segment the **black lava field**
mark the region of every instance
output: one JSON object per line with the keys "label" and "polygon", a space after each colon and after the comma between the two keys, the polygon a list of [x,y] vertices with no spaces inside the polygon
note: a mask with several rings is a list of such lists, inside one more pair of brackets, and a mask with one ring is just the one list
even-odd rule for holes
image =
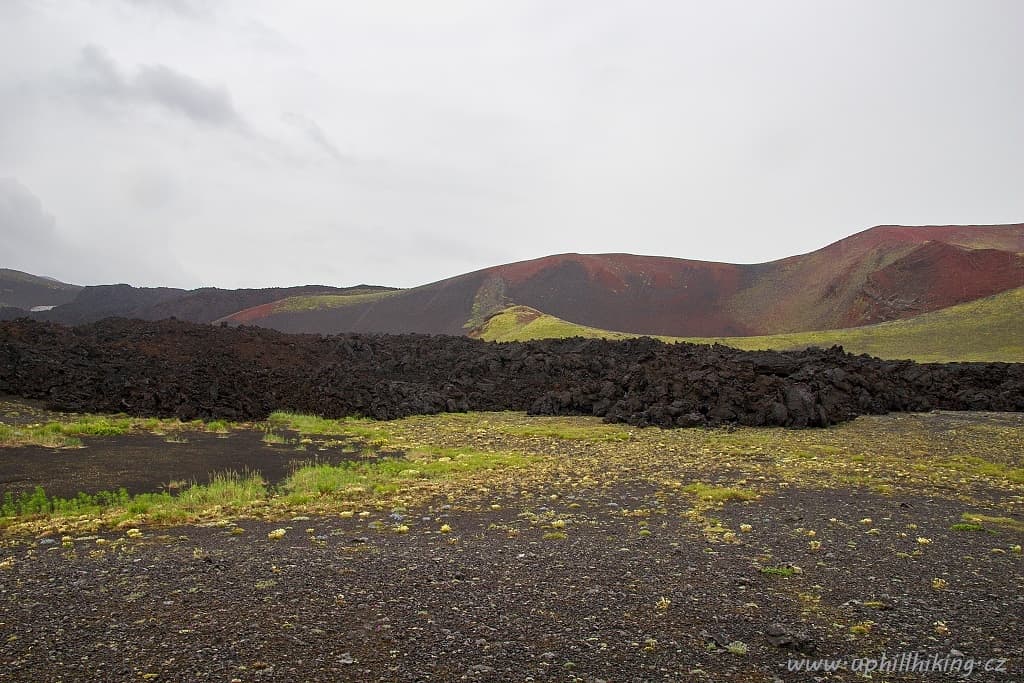
{"label": "black lava field", "polygon": [[108,319],[76,328],[25,320],[0,322],[0,394],[45,400],[50,408],[69,412],[118,412],[146,416],[240,420],[261,419],[279,409],[330,417],[361,416],[383,419],[442,412],[513,410],[545,415],[584,414],[638,426],[684,427],[725,424],[818,427],[850,420],[861,414],[934,410],[1024,411],[1024,364],[992,363],[919,364],[846,354],[840,347],[792,352],[746,352],[720,346],[672,345],[646,338],[622,341],[572,339],[500,344],[453,336],[393,335],[292,335],[255,327],[228,328],[170,320],[157,322]]}

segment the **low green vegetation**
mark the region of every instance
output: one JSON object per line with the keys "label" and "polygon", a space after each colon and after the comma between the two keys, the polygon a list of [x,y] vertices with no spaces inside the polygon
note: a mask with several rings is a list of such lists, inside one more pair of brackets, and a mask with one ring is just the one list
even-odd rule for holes
{"label": "low green vegetation", "polygon": [[48,422],[43,424],[15,425],[0,424],[0,446],[39,445],[53,447],[72,447],[81,445],[81,436],[109,436],[126,434],[133,428],[132,418],[97,416],[86,416],[67,422]]}
{"label": "low green vegetation", "polygon": [[288,441],[286,437],[272,431],[266,431],[263,436],[262,441],[269,445],[277,445],[286,444]]}
{"label": "low green vegetation", "polygon": [[438,449],[435,453],[416,452],[405,457],[383,458],[372,461],[349,462],[336,465],[316,465],[299,468],[281,487],[290,503],[305,504],[322,497],[349,499],[370,497],[394,493],[414,482],[429,482],[456,478],[460,476],[490,470],[526,467],[536,458],[514,453],[489,453]]}
{"label": "low green vegetation", "polygon": [[218,434],[226,434],[230,432],[230,426],[228,422],[221,420],[215,420],[206,423],[204,427],[206,431]]}
{"label": "low green vegetation", "polygon": [[502,433],[520,436],[585,441],[614,442],[626,442],[632,438],[632,433],[617,426],[601,424],[587,425],[552,425],[512,425],[502,428]]}
{"label": "low green vegetation", "polygon": [[[250,514],[259,509],[327,509],[357,501],[368,503],[416,492],[429,497],[451,482],[465,481],[496,471],[526,468],[540,456],[503,450],[479,450],[462,447],[456,448],[426,441],[398,456],[374,456],[335,465],[316,463],[300,466],[278,487],[271,487],[258,473],[223,473],[214,475],[208,484],[176,485],[177,496],[167,491],[130,496],[125,490],[79,495],[71,499],[50,497],[41,489],[15,496],[8,493],[1,504],[2,526],[18,522],[67,523],[88,518],[90,524],[155,523],[191,522],[225,515]],[[274,430],[291,429],[303,435],[303,442],[317,443],[307,435],[322,437],[370,438],[383,447],[388,439],[376,429],[385,424],[358,419],[335,420],[278,412],[261,425],[266,443],[281,443],[289,441]],[[117,423],[122,435],[134,427],[130,418]],[[209,431],[224,430],[228,425],[212,424]],[[82,420],[70,429],[84,429]],[[101,431],[93,420],[93,431]],[[407,446],[417,445],[403,440]]]}
{"label": "low green vegetation", "polygon": [[224,472],[213,475],[209,484],[186,487],[177,497],[165,492],[131,495],[123,488],[116,491],[105,491],[93,494],[81,493],[72,498],[49,497],[40,486],[17,497],[8,492],[0,505],[0,512],[9,521],[14,518],[37,517],[54,519],[87,516],[109,516],[114,512],[112,522],[143,516],[152,521],[169,522],[187,521],[211,510],[240,510],[257,501],[266,500],[268,493],[266,483],[259,474]]}
{"label": "low green vegetation", "polygon": [[[211,508],[243,509],[254,502],[265,500],[268,494],[267,482],[257,473],[246,472],[240,473],[226,472],[213,475],[209,484],[192,486],[185,489],[174,499],[170,509],[187,517],[199,514]],[[160,511],[156,511],[156,516],[160,518]]]}
{"label": "low green vegetation", "polygon": [[60,448],[77,447],[83,443],[80,439],[63,433],[58,424],[23,427],[0,424],[0,446],[16,446],[35,445],[47,447]]}
{"label": "low green vegetation", "polygon": [[989,477],[997,479],[1004,479],[1016,483],[1024,484],[1024,468],[1003,462],[993,462],[977,456],[958,456],[958,457],[942,459],[935,465],[947,468],[976,477]]}
{"label": "low green vegetation", "polygon": [[764,575],[781,577],[786,578],[793,576],[799,573],[795,567],[789,566],[767,566],[759,568],[759,572]]}
{"label": "low green vegetation", "polygon": [[91,494],[81,493],[70,499],[49,497],[41,487],[16,497],[7,492],[0,506],[0,511],[7,522],[20,518],[64,519],[85,516],[103,517],[108,522],[117,523],[127,519],[156,522],[182,522],[202,519],[212,514],[246,513],[256,506],[278,503],[293,506],[334,501],[372,500],[395,493],[413,484],[424,485],[496,469],[527,467],[535,458],[512,453],[454,452],[450,454],[441,451],[437,454],[415,453],[408,457],[384,458],[368,462],[350,462],[337,465],[316,464],[300,467],[277,488],[270,487],[258,473],[214,473],[209,484],[195,484],[183,488],[176,497],[167,492],[130,495],[124,490]]}
{"label": "low green vegetation", "polygon": [[742,349],[796,349],[811,346],[826,347],[837,344],[854,353],[865,353],[883,358],[916,360],[920,362],[981,361],[1024,362],[1024,288],[1018,288],[989,297],[902,320],[855,328],[742,338],[716,338],[687,340],[702,343],[720,343]]}
{"label": "low green vegetation", "polygon": [[272,313],[286,313],[343,308],[349,306],[377,301],[395,295],[403,290],[379,290],[365,289],[343,294],[331,294],[296,296],[285,298],[272,303]]}
{"label": "low green vegetation", "polygon": [[[197,521],[250,515],[277,516],[413,506],[439,497],[460,505],[491,506],[496,491],[508,496],[540,495],[548,506],[568,505],[587,491],[613,491],[624,485],[650,491],[656,499],[678,501],[692,510],[691,521],[716,543],[733,543],[740,537],[725,524],[706,518],[707,511],[767,496],[791,486],[806,489],[858,489],[886,496],[927,495],[961,499],[966,507],[979,504],[992,489],[1002,492],[1006,505],[983,502],[988,512],[963,517],[956,531],[970,532],[974,524],[1002,534],[1024,529],[1012,501],[1024,498],[1024,429],[1019,415],[941,413],[868,416],[825,430],[785,430],[765,428],[660,430],[602,423],[598,418],[578,416],[531,416],[510,412],[429,415],[384,422],[353,418],[335,420],[281,412],[254,426],[228,425],[280,435],[306,448],[312,461],[297,467],[283,483],[271,487],[253,474],[225,475],[201,486],[180,482],[166,492],[127,497],[120,493],[78,497],[57,503],[36,492],[5,500],[3,525],[33,528],[90,528],[111,524]],[[315,462],[318,450],[341,446],[352,458],[340,464]],[[75,417],[79,430],[103,431],[102,421]],[[970,456],[957,452],[967,438],[971,444]],[[745,535],[752,525],[742,524],[738,533]],[[102,418],[116,426],[120,418]],[[641,536],[657,532],[653,524]],[[152,430],[164,423],[146,423]]]}
{"label": "low green vegetation", "polygon": [[704,501],[719,503],[730,501],[742,501],[756,499],[757,493],[751,490],[727,486],[716,486],[698,482],[683,487],[682,490]]}
{"label": "low green vegetation", "polygon": [[39,446],[59,448],[78,447],[83,445],[82,437],[119,436],[134,432],[147,432],[160,435],[185,431],[205,431],[224,434],[229,433],[230,425],[222,420],[205,423],[201,421],[183,422],[176,419],[141,418],[118,415],[106,416],[100,415],[71,416],[66,420],[24,425],[0,423],[0,447],[11,446]]}
{"label": "low green vegetation", "polygon": [[313,435],[320,436],[337,436],[360,440],[372,447],[383,448],[387,446],[389,435],[389,423],[363,418],[350,417],[337,419],[331,419],[282,411],[271,413],[266,423],[273,429],[294,431],[305,437]]}
{"label": "low green vegetation", "polygon": [[1024,521],[1008,517],[988,515],[979,513],[965,513],[962,517],[965,523],[978,526],[983,527],[987,530],[994,528],[1017,533],[1024,534]]}
{"label": "low green vegetation", "polygon": [[[509,307],[488,319],[474,335],[487,341],[503,342],[518,341],[528,341],[538,339],[556,339],[576,337],[613,339],[625,339],[640,336],[634,334],[611,331],[575,324],[541,312],[530,307],[517,305]],[[664,337],[665,341],[675,341],[674,338]]]}
{"label": "low green vegetation", "polygon": [[469,319],[464,323],[463,328],[467,330],[472,330],[484,324],[488,317],[500,311],[508,305],[506,294],[506,284],[504,278],[495,277],[489,279],[482,284],[475,294]]}
{"label": "low green vegetation", "polygon": [[131,497],[124,488],[114,492],[102,492],[95,494],[80,493],[72,499],[50,498],[41,487],[37,487],[31,492],[25,492],[16,497],[10,491],[5,494],[0,509],[4,517],[63,514],[71,515],[94,514],[113,507],[122,507],[127,508],[131,501]]}
{"label": "low green vegetation", "polygon": [[[1024,288],[1018,288],[1000,294],[902,320],[855,328],[746,337],[654,337],[666,342],[717,343],[745,350],[784,350],[841,345],[849,352],[870,354],[882,358],[915,360],[922,362],[978,361],[1024,362]],[[524,306],[512,306],[490,318],[475,334],[488,341],[526,341],[534,339],[575,337],[621,339],[641,336],[636,334],[603,330],[572,323]]]}

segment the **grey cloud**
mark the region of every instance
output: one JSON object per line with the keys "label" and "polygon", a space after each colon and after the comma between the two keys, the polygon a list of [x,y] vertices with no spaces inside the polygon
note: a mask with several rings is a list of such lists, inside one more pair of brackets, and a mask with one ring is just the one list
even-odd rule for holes
{"label": "grey cloud", "polygon": [[120,73],[115,64],[103,50],[95,46],[85,46],[81,51],[80,62],[80,71],[84,81],[82,85],[87,91],[101,95],[120,96],[126,95],[130,89],[129,85]]}
{"label": "grey cloud", "polygon": [[153,104],[204,125],[244,128],[244,121],[234,107],[230,94],[224,86],[210,86],[194,78],[163,65],[143,66],[134,77],[126,77],[111,58],[102,49],[95,46],[88,46],[82,49],[80,63],[80,72],[83,79],[82,86],[86,92],[112,100],[124,102],[141,102]]}
{"label": "grey cloud", "polygon": [[12,250],[17,251],[33,244],[44,243],[52,239],[55,234],[55,219],[44,211],[42,202],[23,185],[13,178],[0,178],[0,237],[8,254]]}
{"label": "grey cloud", "polygon": [[214,3],[209,1],[189,0],[124,0],[128,4],[135,7],[160,11],[169,13],[190,19],[194,19],[208,16]]}
{"label": "grey cloud", "polygon": [[60,222],[47,211],[41,199],[17,179],[0,177],[0,244],[3,248],[1,266],[80,284],[95,284],[137,280],[153,274],[160,283],[182,278],[182,266],[166,247],[172,236],[160,228],[130,229],[115,225],[81,225],[77,231],[66,222]]}
{"label": "grey cloud", "polygon": [[213,125],[223,125],[228,126],[241,125],[241,119],[234,107],[229,93],[225,88],[208,86],[189,76],[176,72],[168,67],[160,65],[144,67],[135,79],[135,88],[139,94],[161,104],[169,109],[177,111],[196,121]]}
{"label": "grey cloud", "polygon": [[46,212],[40,199],[14,178],[0,178],[0,242],[3,246],[4,254],[3,267],[11,267],[39,274],[53,274],[59,278],[67,262],[68,249],[58,236],[54,217]]}
{"label": "grey cloud", "polygon": [[240,44],[263,53],[282,55],[296,56],[302,53],[301,48],[288,39],[285,35],[264,23],[256,20],[251,20],[244,23],[240,28],[238,39]]}
{"label": "grey cloud", "polygon": [[297,114],[287,112],[282,115],[282,119],[287,123],[301,130],[312,143],[328,155],[336,160],[341,162],[348,161],[347,157],[343,154],[339,150],[329,138],[325,132],[315,121]]}

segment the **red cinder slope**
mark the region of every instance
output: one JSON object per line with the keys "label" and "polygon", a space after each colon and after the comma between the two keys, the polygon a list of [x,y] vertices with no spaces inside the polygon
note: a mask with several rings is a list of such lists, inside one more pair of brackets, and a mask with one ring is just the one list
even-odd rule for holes
{"label": "red cinder slope", "polygon": [[744,284],[744,266],[730,264],[624,254],[583,255],[567,254],[487,269],[488,277],[503,281],[507,299],[568,320],[600,328],[655,334],[677,334],[679,330],[694,330],[689,334],[712,336],[712,330],[722,330],[721,334],[740,335],[750,333],[749,325],[731,315],[725,305]]}
{"label": "red cinder slope", "polygon": [[463,334],[506,305],[519,303],[583,325],[638,333],[689,336],[727,336],[824,329],[863,324],[911,316],[1024,285],[1024,224],[1000,226],[877,226],[811,253],[762,264],[742,265],[624,254],[565,254],[493,267],[397,293],[379,300],[342,308],[270,314],[261,318],[258,311],[246,311],[244,322],[290,331],[317,332],[410,332]]}
{"label": "red cinder slope", "polygon": [[889,320],[911,317],[918,314],[989,296],[1007,290],[1007,285],[1019,281],[1024,271],[1024,257],[1013,252],[990,249],[969,249],[941,242],[927,242],[891,264],[871,274],[843,321],[843,326],[852,327]]}

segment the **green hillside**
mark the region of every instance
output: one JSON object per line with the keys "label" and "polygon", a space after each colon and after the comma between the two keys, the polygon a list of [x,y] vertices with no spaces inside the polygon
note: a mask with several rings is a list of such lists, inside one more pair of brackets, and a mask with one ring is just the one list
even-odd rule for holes
{"label": "green hillside", "polygon": [[289,297],[276,302],[272,305],[274,313],[323,310],[343,307],[376,301],[395,294],[402,290],[382,290],[376,287],[375,289],[355,290],[341,294],[321,294]]}
{"label": "green hillside", "polygon": [[[923,362],[974,361],[1024,362],[1024,288],[1018,288],[992,296],[903,320],[856,328],[748,337],[694,338],[657,337],[667,342],[719,343],[746,350],[774,349],[783,350],[839,344],[852,353],[865,353],[884,358],[917,360]],[[524,306],[512,306],[488,320],[475,336],[492,341],[521,341],[543,338],[581,337],[619,339],[639,336],[627,333],[607,331],[574,324]]]}

